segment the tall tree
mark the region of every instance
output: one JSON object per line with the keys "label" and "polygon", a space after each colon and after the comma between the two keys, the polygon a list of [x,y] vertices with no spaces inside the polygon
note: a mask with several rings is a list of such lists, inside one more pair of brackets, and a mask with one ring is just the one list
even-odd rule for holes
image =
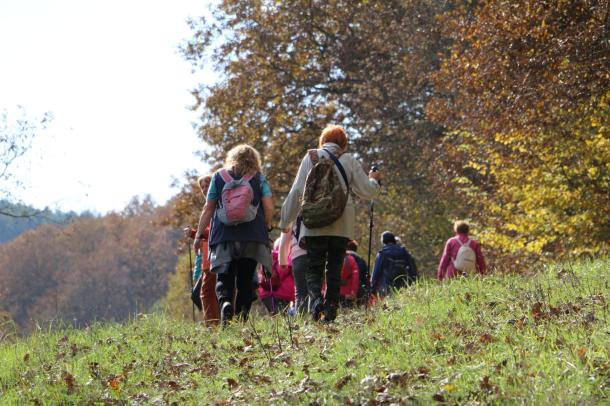
{"label": "tall tree", "polygon": [[[211,148],[206,158],[213,163],[221,161],[226,151],[237,143],[249,143],[262,152],[265,159],[265,169],[280,203],[290,187],[301,159],[308,148],[314,147],[322,128],[330,122],[345,125],[350,137],[350,149],[369,165],[374,161],[382,166],[388,191],[381,206],[379,226],[390,225],[428,265],[434,261],[435,247],[441,245],[441,232],[447,229],[446,209],[430,188],[429,161],[442,130],[425,118],[424,107],[433,90],[428,75],[440,65],[438,53],[446,47],[437,24],[437,17],[447,7],[443,3],[427,0],[397,1],[359,1],[353,0],[323,1],[297,0],[279,1],[222,1],[215,10],[214,21],[192,20],[193,37],[182,46],[184,57],[198,67],[210,62],[220,71],[222,80],[213,85],[200,87],[192,92],[197,101],[194,107],[201,112],[200,136]],[[362,206],[360,236],[367,236],[366,206]],[[387,214],[383,208],[401,211]]]}

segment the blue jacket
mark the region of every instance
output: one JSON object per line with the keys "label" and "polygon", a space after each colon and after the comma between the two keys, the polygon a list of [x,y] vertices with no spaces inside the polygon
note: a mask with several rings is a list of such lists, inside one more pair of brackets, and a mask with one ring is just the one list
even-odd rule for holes
{"label": "blue jacket", "polygon": [[371,289],[372,293],[387,292],[390,282],[387,277],[387,273],[385,272],[388,268],[389,263],[388,263],[387,258],[398,259],[405,259],[409,263],[415,266],[413,258],[405,248],[396,244],[387,244],[378,253],[375,260],[374,269],[371,278]]}

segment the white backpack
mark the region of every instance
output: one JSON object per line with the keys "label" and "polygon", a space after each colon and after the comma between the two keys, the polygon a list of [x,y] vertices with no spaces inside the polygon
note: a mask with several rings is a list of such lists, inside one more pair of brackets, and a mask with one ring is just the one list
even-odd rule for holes
{"label": "white backpack", "polygon": [[474,251],[470,246],[471,239],[469,239],[464,243],[462,244],[458,237],[456,239],[460,245],[458,252],[455,259],[453,261],[454,268],[459,271],[470,274],[476,272],[476,255]]}

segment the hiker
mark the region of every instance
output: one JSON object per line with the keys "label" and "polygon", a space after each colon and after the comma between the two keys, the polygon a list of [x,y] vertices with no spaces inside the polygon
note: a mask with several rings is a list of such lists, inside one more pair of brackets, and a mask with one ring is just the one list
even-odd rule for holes
{"label": "hiker", "polygon": [[295,297],[294,308],[295,312],[301,314],[309,312],[309,296],[307,286],[306,275],[308,263],[307,258],[307,251],[299,245],[299,238],[301,227],[301,220],[298,218],[290,228],[290,233],[282,232],[279,251],[279,262],[280,266],[291,266],[295,289]]}
{"label": "hiker", "polygon": [[269,312],[274,315],[287,309],[291,302],[295,300],[295,286],[291,267],[289,264],[285,266],[281,266],[279,261],[280,237],[275,241],[272,253],[272,271],[269,277],[262,271],[259,277],[260,283],[258,290],[259,297]]}
{"label": "hiker", "polygon": [[459,220],[454,223],[454,228],[455,236],[447,240],[442,257],[440,261],[437,273],[437,278],[441,280],[461,275],[478,273],[485,274],[486,270],[486,263],[479,243],[469,237],[470,228],[467,222]]}
{"label": "hiker", "polygon": [[221,322],[223,326],[236,315],[246,321],[255,293],[253,286],[257,264],[261,264],[267,273],[271,271],[272,261],[269,246],[269,235],[273,213],[273,201],[270,187],[261,171],[260,153],[250,146],[242,144],[231,149],[227,154],[224,167],[213,174],[206,203],[200,217],[196,240],[194,244],[196,249],[201,245],[204,231],[214,217],[209,239],[210,261],[210,268],[217,276],[216,290],[220,311]]}
{"label": "hiker", "polygon": [[340,290],[339,292],[341,305],[345,307],[354,307],[357,303],[360,278],[360,274],[358,264],[353,256],[349,255],[346,253],[340,275]]}
{"label": "hiker", "polygon": [[[219,321],[219,309],[215,291],[216,279],[216,275],[210,271],[210,265],[208,255],[208,244],[209,226],[203,232],[201,248],[197,251],[193,276],[195,287],[193,294],[199,296],[204,324],[208,326],[217,325]],[[205,203],[212,175],[205,175],[198,178],[197,182],[203,195],[203,202]],[[196,230],[189,227],[184,229],[186,238],[196,239]]]}
{"label": "hiker", "polygon": [[357,305],[365,305],[368,301],[368,297],[370,293],[370,278],[368,266],[364,260],[357,252],[359,246],[356,240],[351,240],[348,242],[346,254],[352,257],[356,261],[359,271],[359,281],[357,297]]}
{"label": "hiker", "polygon": [[[291,230],[290,226],[301,213],[302,221],[299,241],[303,240],[308,258],[306,281],[311,302],[310,311],[313,319],[331,322],[336,318],[340,286],[340,272],[348,241],[354,237],[355,210],[350,191],[366,200],[371,200],[378,194],[379,188],[380,173],[371,171],[367,176],[359,162],[351,154],[347,153],[348,139],[342,127],[331,125],[323,130],[319,139],[319,149],[309,150],[303,159],[291,189],[283,204],[281,215],[280,228],[288,234]],[[325,277],[327,286],[326,298],[322,299],[322,282]]]}
{"label": "hiker", "polygon": [[391,293],[392,289],[399,289],[414,282],[417,276],[417,268],[413,256],[403,247],[397,245],[394,234],[388,231],[384,231],[381,236],[381,240],[383,247],[377,254],[371,279],[371,287],[372,293],[382,298]]}

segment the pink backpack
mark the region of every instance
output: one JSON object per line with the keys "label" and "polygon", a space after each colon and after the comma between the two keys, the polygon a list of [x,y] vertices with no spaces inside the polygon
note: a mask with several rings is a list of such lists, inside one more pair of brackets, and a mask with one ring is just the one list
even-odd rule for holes
{"label": "pink backpack", "polygon": [[249,182],[254,176],[244,176],[240,179],[234,179],[225,168],[219,171],[219,173],[225,183],[221,193],[220,204],[217,210],[218,218],[223,224],[231,226],[247,222],[253,221],[256,217],[259,205],[254,206],[252,202],[254,198],[254,192]]}

